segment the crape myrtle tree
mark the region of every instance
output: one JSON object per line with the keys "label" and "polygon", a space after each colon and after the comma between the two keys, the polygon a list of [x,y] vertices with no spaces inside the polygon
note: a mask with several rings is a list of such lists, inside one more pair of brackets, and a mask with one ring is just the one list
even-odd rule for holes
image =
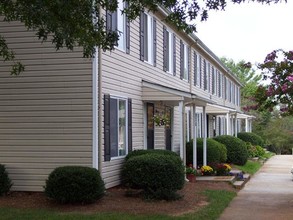
{"label": "crape myrtle tree", "polygon": [[259,86],[255,94],[255,99],[258,104],[257,109],[261,111],[267,109],[272,111],[276,108],[280,110],[281,114],[285,116],[288,115],[293,115],[293,51],[286,51],[279,49],[280,50],[275,50],[266,56],[264,63],[258,65],[263,74],[263,79],[268,81],[269,84]]}
{"label": "crape myrtle tree", "polygon": [[[106,31],[106,21],[105,17],[101,15],[101,9],[112,12],[117,10],[118,4],[118,0],[36,0],[0,0],[0,14],[5,21],[21,21],[30,30],[34,30],[41,41],[51,41],[57,50],[64,47],[72,51],[75,46],[83,47],[83,57],[93,57],[95,54],[96,47],[106,50],[113,50],[119,36],[119,31]],[[165,21],[172,23],[178,28],[187,32],[191,32],[196,30],[195,21],[197,19],[203,21],[207,19],[209,10],[224,10],[226,6],[227,2],[238,3],[249,2],[249,0],[152,0],[123,0],[127,6],[123,11],[127,16],[130,21],[139,16],[141,11],[145,8],[151,11],[156,11],[160,5],[170,11]],[[24,70],[24,66],[17,60],[17,57],[7,44],[4,37],[0,34],[0,55],[4,61],[8,61],[12,62],[11,74],[18,74]],[[264,4],[277,3],[283,0],[250,0],[250,1]]]}

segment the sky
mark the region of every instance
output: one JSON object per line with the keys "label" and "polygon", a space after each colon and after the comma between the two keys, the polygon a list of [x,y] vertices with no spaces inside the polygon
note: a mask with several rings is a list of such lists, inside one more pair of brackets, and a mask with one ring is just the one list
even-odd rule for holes
{"label": "sky", "polygon": [[286,4],[283,0],[281,3],[268,5],[264,5],[252,2],[239,4],[228,4],[225,11],[209,12],[209,16],[208,21],[197,23],[197,32],[196,34],[204,43],[208,47],[219,57],[224,57],[232,59],[237,62],[241,60],[244,60],[253,64],[263,62],[267,54],[276,49],[293,50],[293,29],[292,25],[293,19],[293,0],[289,0]]}

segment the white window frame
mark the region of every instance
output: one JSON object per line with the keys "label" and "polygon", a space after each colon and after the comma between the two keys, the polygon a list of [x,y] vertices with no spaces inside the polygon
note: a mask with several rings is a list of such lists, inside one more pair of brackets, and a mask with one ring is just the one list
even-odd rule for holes
{"label": "white window frame", "polygon": [[117,15],[117,21],[114,22],[117,22],[117,28],[119,36],[118,45],[117,44],[116,48],[123,51],[124,53],[126,50],[126,38],[125,34],[126,30],[126,19],[125,14],[122,14],[122,10],[123,11],[125,7],[125,2],[124,4],[123,0],[118,0]]}
{"label": "white window frame", "polygon": [[[154,51],[153,53],[154,49],[153,47],[154,43],[153,24],[153,16],[145,12],[144,11],[144,16],[146,16],[147,26],[147,33],[144,33],[144,45],[147,44],[148,51],[147,55],[145,49],[144,51],[144,62],[148,63],[152,65],[153,65],[154,61],[154,55],[153,57]],[[146,38],[147,40],[147,41],[145,40]],[[147,61],[146,59],[147,56]],[[143,25],[145,25],[144,23]]]}
{"label": "white window frame", "polygon": [[183,73],[184,71],[183,76],[183,80],[184,80],[188,81],[189,79],[189,74],[188,61],[189,63],[188,59],[189,57],[188,50],[189,52],[188,47],[188,45],[187,44],[183,42],[183,46],[184,50],[183,59],[184,68]]}
{"label": "white window frame", "polygon": [[174,51],[173,44],[174,36],[173,38],[174,34],[171,30],[167,28],[166,30],[168,41],[167,49],[168,53],[169,56],[167,57],[168,61],[167,72],[173,75],[173,62],[174,54],[173,56]]}
{"label": "white window frame", "polygon": [[[128,99],[125,97],[118,96],[112,95],[111,94],[110,99],[116,99],[118,101],[117,110],[118,117],[117,123],[118,121],[117,128],[117,132],[118,138],[117,136],[118,144],[118,155],[119,153],[119,100],[121,100],[125,101],[125,155],[117,156],[111,156],[111,160],[113,160],[123,158],[128,154],[128,110]],[[111,149],[111,146],[110,147]]]}

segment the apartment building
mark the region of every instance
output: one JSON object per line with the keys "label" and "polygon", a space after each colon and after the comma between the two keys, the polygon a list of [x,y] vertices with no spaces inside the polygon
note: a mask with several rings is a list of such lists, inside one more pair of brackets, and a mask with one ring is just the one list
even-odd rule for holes
{"label": "apartment building", "polygon": [[[108,188],[120,184],[120,171],[125,156],[130,151],[137,149],[165,149],[177,152],[185,160],[185,142],[193,138],[200,137],[204,138],[224,134],[236,135],[240,128],[240,120],[246,121],[245,131],[251,131],[251,117],[240,112],[240,82],[221,62],[215,54],[194,34],[187,34],[164,22],[167,11],[161,8],[154,14],[148,11],[142,12],[140,17],[130,23],[120,11],[124,6],[121,2],[116,13],[105,12],[108,30],[120,30],[120,38],[114,51],[102,52],[102,56],[91,59],[83,59],[81,48],[76,48],[72,51],[63,50],[55,51],[54,46],[47,42],[41,43],[33,31],[29,31],[19,22],[0,22],[1,34],[6,37],[8,43],[25,66],[25,72],[16,77],[9,74],[10,63],[2,63],[0,69],[0,163],[5,165],[14,184],[12,190],[29,191],[42,191],[48,174],[56,167],[67,165],[78,165],[98,168]],[[99,110],[102,116],[102,129],[98,129]],[[102,95],[102,103],[97,102]],[[100,103],[102,109],[97,109]],[[97,142],[100,136],[101,143]],[[97,93],[100,88],[102,93]]]}

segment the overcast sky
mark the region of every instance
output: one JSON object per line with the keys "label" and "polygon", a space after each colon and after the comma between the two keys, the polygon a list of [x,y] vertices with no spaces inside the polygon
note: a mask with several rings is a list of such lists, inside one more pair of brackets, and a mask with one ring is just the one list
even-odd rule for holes
{"label": "overcast sky", "polygon": [[258,62],[263,62],[267,54],[276,49],[281,48],[287,50],[293,50],[293,0],[288,0],[288,3],[283,2],[278,4],[264,5],[251,2],[239,5],[230,4],[227,6],[225,11],[210,12],[207,22],[197,23],[197,36],[219,57],[225,56],[225,57],[233,59],[235,61],[239,61],[243,59],[252,63]]}

